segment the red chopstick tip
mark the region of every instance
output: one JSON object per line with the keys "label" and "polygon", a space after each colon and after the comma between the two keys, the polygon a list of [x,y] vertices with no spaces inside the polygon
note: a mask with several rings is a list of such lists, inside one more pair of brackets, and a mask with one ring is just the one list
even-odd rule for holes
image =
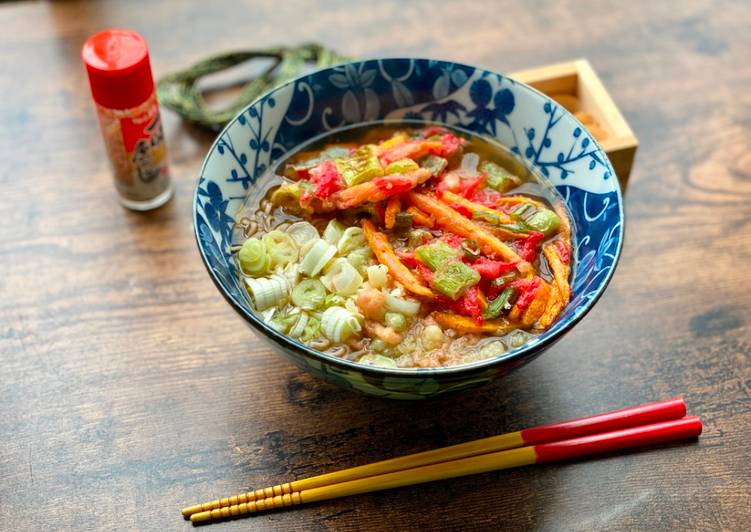
{"label": "red chopstick tip", "polygon": [[666,421],[608,432],[537,445],[534,448],[537,455],[537,462],[547,462],[568,459],[638,447],[653,445],[695,438],[701,434],[703,428],[700,420],[696,415],[675,420]]}
{"label": "red chopstick tip", "polygon": [[645,404],[567,421],[525,429],[521,431],[522,438],[527,445],[532,445],[568,439],[591,434],[605,432],[682,418],[686,415],[686,403],[681,397],[672,399]]}

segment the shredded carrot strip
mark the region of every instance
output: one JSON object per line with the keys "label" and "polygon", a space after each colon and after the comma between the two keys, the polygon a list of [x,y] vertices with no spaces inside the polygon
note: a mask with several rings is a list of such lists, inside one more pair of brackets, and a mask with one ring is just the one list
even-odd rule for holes
{"label": "shredded carrot strip", "polygon": [[388,201],[385,212],[385,219],[384,224],[386,229],[391,229],[394,227],[396,220],[396,215],[400,212],[401,208],[401,204],[399,196],[392,196]]}
{"label": "shredded carrot strip", "polygon": [[559,294],[564,306],[568,303],[570,296],[569,275],[570,277],[570,265],[563,262],[560,257],[555,247],[551,242],[542,247],[544,255],[553,273],[555,285],[557,286]]}
{"label": "shredded carrot strip", "polygon": [[474,318],[446,312],[433,312],[432,316],[436,321],[440,325],[444,328],[451,329],[463,333],[479,334],[488,333],[499,335],[505,334],[519,327],[519,324],[504,320],[485,320],[482,324],[478,324]]}
{"label": "shredded carrot strip", "polygon": [[544,314],[551,291],[550,285],[543,280],[539,288],[537,289],[533,300],[521,316],[521,322],[524,327],[530,327]]}
{"label": "shredded carrot strip", "polygon": [[[442,195],[441,199],[450,204],[451,203],[457,204],[467,209],[472,212],[478,211],[490,214],[497,217],[501,223],[508,224],[514,224],[516,221],[505,212],[493,209],[481,204],[473,202],[459,195],[449,191],[445,191]],[[517,234],[514,238],[518,238]]]}
{"label": "shredded carrot strip", "polygon": [[431,175],[427,169],[420,169],[404,174],[394,174],[374,179],[368,182],[353,186],[337,192],[330,197],[338,209],[345,209],[358,206],[368,202],[375,203],[397,194],[402,193],[413,188],[429,179]]}
{"label": "shredded carrot strip", "polygon": [[425,213],[419,209],[413,206],[408,207],[406,212],[411,215],[413,223],[427,228],[433,228],[435,224],[435,220],[433,216]]}
{"label": "shredded carrot strip", "polygon": [[551,292],[544,311],[542,315],[539,319],[539,326],[546,329],[557,318],[564,306],[564,305],[561,299],[557,284],[553,283],[551,287]]}
{"label": "shredded carrot strip", "polygon": [[516,267],[520,272],[525,273],[534,271],[532,265],[523,259],[510,247],[488,231],[479,226],[436,198],[422,194],[411,192],[407,196],[408,201],[423,211],[433,215],[438,225],[466,238],[474,239],[481,247],[485,254],[500,256],[503,260],[517,262]]}
{"label": "shredded carrot strip", "polygon": [[399,259],[389,242],[385,234],[378,231],[371,221],[364,219],[361,222],[364,233],[370,247],[380,263],[386,265],[393,278],[404,286],[404,288],[417,295],[428,298],[433,298],[434,294],[430,289],[423,285]]}
{"label": "shredded carrot strip", "polygon": [[[445,191],[441,198],[446,203],[460,206],[472,212],[480,212],[489,214],[498,218],[500,223],[513,225],[517,222],[505,212],[493,209],[481,204],[476,203],[449,191]],[[505,239],[515,239],[528,236],[528,233],[516,233],[507,230],[501,227],[482,225],[492,232]]]}

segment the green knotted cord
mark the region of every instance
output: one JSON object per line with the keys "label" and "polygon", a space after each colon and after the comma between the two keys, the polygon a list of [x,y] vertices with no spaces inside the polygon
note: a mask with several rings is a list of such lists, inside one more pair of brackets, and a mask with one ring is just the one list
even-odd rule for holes
{"label": "green knotted cord", "polygon": [[[157,84],[158,97],[161,104],[177,113],[187,121],[217,130],[222,127],[249,104],[268,91],[312,69],[319,69],[347,62],[351,59],[314,43],[293,47],[274,47],[262,50],[240,51],[226,53],[206,58],[181,71],[169,74],[160,79]],[[248,81],[237,98],[221,109],[207,110],[203,92],[196,88],[197,81],[203,77],[232,67],[244,62],[262,58],[275,60],[273,64],[257,77]]]}

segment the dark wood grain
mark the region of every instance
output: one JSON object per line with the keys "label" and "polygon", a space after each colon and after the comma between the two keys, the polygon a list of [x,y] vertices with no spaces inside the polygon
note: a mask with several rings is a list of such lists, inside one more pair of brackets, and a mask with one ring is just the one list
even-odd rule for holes
{"label": "dark wood grain", "polygon": [[[213,526],[215,530],[454,529],[563,529],[742,530],[751,522],[751,317],[751,62],[751,5],[746,2],[576,2],[450,3],[385,1],[377,2],[229,2],[7,3],[0,6],[0,156],[0,370],[0,530],[190,530],[178,513],[183,505],[285,480],[584,414],[681,394],[707,428],[699,442],[580,462],[489,474],[340,500]],[[118,207],[78,54],[85,37],[110,24],[137,29],[149,40],[155,72],[164,73],[214,51],[314,40],[353,55],[425,55],[467,61],[506,71],[580,57],[590,58],[641,141],[628,193],[626,243],[618,271],[609,289],[585,321],[539,360],[482,390],[420,403],[389,402],[355,395],[311,379],[268,350],[223,301],[200,264],[189,218],[196,171],[213,135],[182,124],[166,111],[164,117],[177,193],[172,203],[153,213],[137,214]]]}

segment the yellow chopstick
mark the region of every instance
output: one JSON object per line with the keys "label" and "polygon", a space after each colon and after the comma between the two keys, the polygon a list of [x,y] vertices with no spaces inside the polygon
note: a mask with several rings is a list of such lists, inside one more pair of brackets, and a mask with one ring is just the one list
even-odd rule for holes
{"label": "yellow chopstick", "polygon": [[686,414],[686,403],[680,398],[650,403],[562,422],[536,427],[391,459],[247,492],[187,507],[181,512],[186,518],[196,513],[252,502],[352,480],[478,455],[564,439],[616,429],[681,418]]}
{"label": "yellow chopstick", "polygon": [[463,476],[533,464],[558,461],[642,446],[669,442],[696,437],[702,432],[702,425],[698,417],[686,417],[681,419],[628,428],[549,443],[523,447],[434,464],[313,488],[192,514],[190,518],[194,524],[224,518],[241,516],[265,510],[322,501],[330,499]]}

